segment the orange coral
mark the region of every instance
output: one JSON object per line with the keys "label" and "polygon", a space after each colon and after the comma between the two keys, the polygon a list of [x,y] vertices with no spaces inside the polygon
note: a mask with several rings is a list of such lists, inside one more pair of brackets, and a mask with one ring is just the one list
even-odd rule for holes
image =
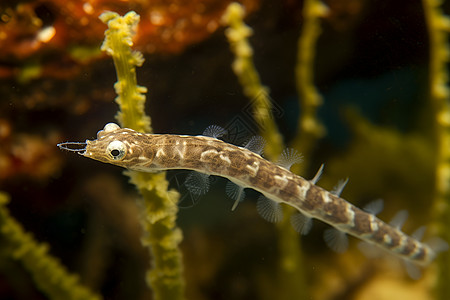
{"label": "orange coral", "polygon": [[[138,49],[145,53],[179,53],[189,45],[202,41],[219,28],[219,20],[230,0],[196,0],[187,2],[178,0],[167,1],[159,0],[148,1],[138,0],[125,1],[121,0],[37,0],[0,8],[0,78],[21,75],[25,65],[39,61],[39,69],[36,76],[49,76],[61,78],[71,77],[77,72],[80,61],[87,61],[100,55],[93,50],[75,54],[76,49],[97,49],[102,40],[106,26],[97,18],[100,14],[108,10],[117,12],[122,14],[130,10],[134,10],[142,17],[138,28],[135,44]],[[258,6],[259,0],[242,0],[247,12],[253,12]]]}

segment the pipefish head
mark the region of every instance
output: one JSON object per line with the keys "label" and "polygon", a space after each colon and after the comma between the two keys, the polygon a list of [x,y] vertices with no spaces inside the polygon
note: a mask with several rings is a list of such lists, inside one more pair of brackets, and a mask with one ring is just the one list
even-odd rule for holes
{"label": "pipefish head", "polygon": [[86,157],[106,163],[112,164],[131,169],[141,169],[151,164],[155,154],[150,145],[149,136],[127,128],[120,128],[116,123],[107,123],[103,129],[98,132],[96,140],[87,140],[84,142],[69,142],[57,144],[59,148],[80,154]]}

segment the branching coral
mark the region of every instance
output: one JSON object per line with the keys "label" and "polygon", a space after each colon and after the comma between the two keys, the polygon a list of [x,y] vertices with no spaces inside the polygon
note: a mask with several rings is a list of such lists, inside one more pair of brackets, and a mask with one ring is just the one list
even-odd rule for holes
{"label": "branching coral", "polygon": [[137,25],[139,21],[139,16],[133,11],[122,17],[115,13],[105,13],[100,16],[101,20],[108,25],[109,29],[105,33],[105,39],[102,45],[101,49],[113,58],[116,69],[118,80],[114,86],[117,94],[116,101],[120,108],[117,117],[120,124],[124,127],[131,128],[137,131],[144,132],[151,132],[150,122],[150,118],[145,115],[144,109],[146,88],[137,85],[136,72],[135,67],[143,65],[144,59],[141,53],[137,51],[132,51],[130,47],[133,45],[132,39]]}
{"label": "branching coral", "polygon": [[[267,141],[267,156],[273,160],[277,159],[283,147],[283,141],[271,114],[272,104],[268,95],[268,88],[262,85],[253,62],[253,50],[247,38],[252,34],[252,29],[243,22],[244,11],[241,5],[237,3],[232,3],[228,7],[222,21],[229,26],[225,32],[235,56],[232,66],[233,70],[237,76],[246,96],[251,99],[255,119],[261,129],[261,134]],[[316,115],[317,107],[322,103],[321,97],[314,86],[313,79],[313,68],[315,44],[320,31],[319,19],[326,12],[326,8],[319,0],[305,1],[303,12],[305,21],[298,45],[298,58],[296,70],[298,85],[298,90],[302,112],[299,123],[299,137],[294,143],[294,147],[304,150],[308,158],[317,139],[325,133]],[[280,254],[281,258],[279,272],[279,290],[277,295],[278,299],[306,298],[307,292],[304,275],[302,269],[302,259],[297,234],[292,228],[290,222],[290,216],[296,211],[289,207],[285,207],[286,214],[283,220],[278,226]]]}
{"label": "branching coral", "polygon": [[[153,260],[153,268],[147,273],[147,281],[153,290],[156,299],[183,299],[184,283],[182,276],[182,270],[181,253],[178,246],[182,239],[181,230],[176,227],[176,217],[178,210],[178,204],[179,195],[176,191],[168,190],[168,183],[165,178],[165,173],[151,174],[132,171],[125,172],[130,180],[138,189],[142,195],[143,217],[142,222],[145,234],[142,240],[143,244],[149,247]],[[117,117],[121,126],[133,129],[142,132],[151,132],[150,118],[145,115],[144,108],[146,88],[137,85],[135,67],[142,65],[143,61],[142,53],[131,51],[133,31],[139,20],[139,15],[132,11],[122,17],[115,13],[109,12],[101,15],[101,20],[107,24],[109,28],[105,33],[105,40],[101,48],[113,57],[117,73],[118,81],[114,86],[118,95],[116,101],[120,107],[120,111]]]}
{"label": "branching coral", "polygon": [[322,103],[322,98],[314,85],[313,78],[313,69],[315,54],[315,47],[317,39],[321,31],[320,26],[320,18],[326,14],[327,10],[326,6],[320,1],[316,0],[306,0],[303,9],[304,22],[302,26],[302,31],[298,41],[296,72],[297,88],[301,110],[301,114],[298,121],[297,136],[293,143],[293,147],[297,149],[301,149],[306,162],[310,156],[317,139],[325,134],[324,129],[317,117],[317,109]]}
{"label": "branching coral", "polygon": [[237,76],[246,96],[252,101],[253,116],[260,126],[262,135],[267,141],[265,152],[270,159],[276,159],[279,155],[283,147],[282,137],[278,131],[271,110],[271,104],[268,88],[261,84],[260,79],[253,62],[253,50],[247,39],[252,33],[252,29],[243,22],[243,18],[245,14],[243,7],[237,3],[231,3],[228,7],[222,19],[222,20],[228,27],[225,32],[235,57],[232,66],[233,70]]}
{"label": "branching coral", "polygon": [[81,285],[78,275],[70,274],[67,270],[58,260],[49,254],[49,246],[44,243],[38,243],[30,233],[25,232],[23,228],[14,218],[10,216],[9,212],[5,206],[9,201],[8,197],[4,194],[0,192],[0,229],[2,245],[2,251],[10,254],[13,259],[20,261],[31,274],[38,288],[52,299],[80,300],[85,299],[95,300],[102,298],[96,294]]}
{"label": "branching coral", "polygon": [[[447,65],[449,60],[448,33],[450,30],[450,19],[443,14],[439,6],[441,1],[427,0],[422,0],[428,27],[430,46],[430,57],[429,80],[430,97],[435,110],[435,124],[437,148],[436,165],[436,175],[435,196],[433,207],[436,221],[436,234],[443,237],[450,242],[450,211],[449,207],[450,201],[450,91],[448,87],[448,78]],[[438,264],[440,271],[438,290],[438,294],[441,300],[449,296],[450,290],[448,283],[450,279],[450,256],[448,252],[440,257]]]}

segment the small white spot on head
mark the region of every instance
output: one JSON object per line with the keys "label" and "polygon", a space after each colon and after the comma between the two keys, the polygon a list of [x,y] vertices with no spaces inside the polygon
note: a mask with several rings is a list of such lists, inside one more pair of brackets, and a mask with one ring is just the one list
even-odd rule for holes
{"label": "small white spot on head", "polygon": [[112,132],[116,130],[120,129],[120,126],[114,123],[107,123],[104,127],[103,131],[104,130],[106,132]]}

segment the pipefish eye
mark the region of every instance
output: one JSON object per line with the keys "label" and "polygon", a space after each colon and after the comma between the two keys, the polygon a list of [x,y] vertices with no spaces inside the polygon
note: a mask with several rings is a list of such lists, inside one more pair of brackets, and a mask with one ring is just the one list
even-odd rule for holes
{"label": "pipefish eye", "polygon": [[116,140],[117,141],[113,141],[107,146],[106,151],[106,153],[108,156],[110,158],[117,161],[123,159],[125,155],[127,150],[126,146],[123,142]]}

